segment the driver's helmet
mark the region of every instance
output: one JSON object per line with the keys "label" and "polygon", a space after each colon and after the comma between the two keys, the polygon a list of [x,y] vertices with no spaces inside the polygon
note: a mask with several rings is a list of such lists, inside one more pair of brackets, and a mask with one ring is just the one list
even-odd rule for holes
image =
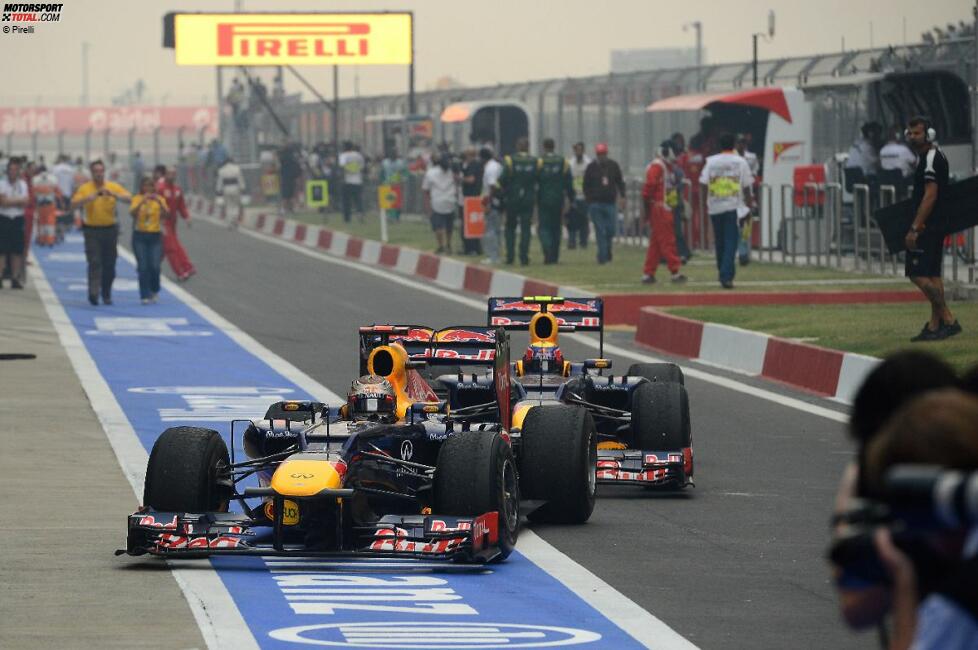
{"label": "driver's helmet", "polygon": [[553,373],[562,374],[564,367],[564,358],[558,345],[548,342],[537,342],[529,345],[522,360],[523,374],[540,373]]}
{"label": "driver's helmet", "polygon": [[397,403],[395,390],[390,382],[384,377],[377,375],[365,375],[353,381],[347,397],[347,417],[353,421],[362,420],[385,422],[393,422],[397,420]]}

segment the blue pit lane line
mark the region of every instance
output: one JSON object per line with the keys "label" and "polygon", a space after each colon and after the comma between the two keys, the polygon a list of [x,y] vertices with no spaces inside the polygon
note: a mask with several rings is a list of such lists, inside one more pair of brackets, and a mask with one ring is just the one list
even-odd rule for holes
{"label": "blue pit lane line", "polygon": [[[342,562],[285,558],[220,557],[209,560],[260,647],[462,648],[575,646],[629,648],[644,646],[551,575],[516,550],[506,562],[468,570],[429,562],[391,560]],[[157,305],[140,305],[133,264],[123,256],[119,260],[113,306],[92,307],[87,301],[84,254],[80,236],[72,234],[65,244],[53,249],[34,249],[34,256],[54,294],[147,454],[165,427],[194,424],[218,430],[228,442],[231,417],[259,417],[269,403],[278,399],[325,398],[309,394],[164,288]],[[127,511],[118,512],[120,546],[124,544]],[[238,435],[236,458],[244,458]]]}

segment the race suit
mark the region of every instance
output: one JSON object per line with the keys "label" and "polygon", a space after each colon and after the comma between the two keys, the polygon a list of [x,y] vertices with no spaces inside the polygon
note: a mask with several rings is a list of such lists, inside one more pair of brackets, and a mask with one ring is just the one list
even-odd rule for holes
{"label": "race suit", "polygon": [[650,217],[651,234],[643,271],[646,276],[654,277],[660,259],[665,259],[669,270],[672,274],[679,273],[681,262],[676,249],[673,208],[679,200],[673,172],[667,162],[657,157],[647,168],[646,179],[642,192],[643,199]]}

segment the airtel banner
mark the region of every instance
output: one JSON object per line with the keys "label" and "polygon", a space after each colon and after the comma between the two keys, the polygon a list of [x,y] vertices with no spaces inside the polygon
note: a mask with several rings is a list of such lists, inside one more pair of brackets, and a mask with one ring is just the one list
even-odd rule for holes
{"label": "airtel banner", "polygon": [[217,112],[215,107],[197,107],[177,106],[171,107],[127,106],[123,107],[68,107],[0,108],[0,135],[29,135],[35,133],[42,135],[55,135],[60,132],[73,135],[83,134],[90,129],[94,132],[106,132],[127,133],[132,129],[141,134],[151,134],[157,129],[166,132],[174,132],[182,127],[189,133],[196,134],[203,128],[209,136],[217,133]]}

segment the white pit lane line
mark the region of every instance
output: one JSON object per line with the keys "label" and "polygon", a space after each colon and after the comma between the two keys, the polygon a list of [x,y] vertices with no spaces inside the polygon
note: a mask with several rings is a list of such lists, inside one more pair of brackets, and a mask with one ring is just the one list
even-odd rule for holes
{"label": "white pit lane line", "polygon": [[[399,274],[391,270],[378,268],[344,258],[337,257],[265,234],[246,229],[238,229],[238,233],[281,246],[313,258],[339,265],[357,269],[416,290],[425,292],[453,302],[471,307],[484,315],[486,308],[485,301],[453,293],[448,289],[424,283]],[[849,423],[849,414],[784,395],[687,365],[680,365],[684,375],[731,390],[840,423]],[[604,350],[618,356],[645,363],[663,362],[664,359],[647,355],[612,344],[605,343]],[[597,350],[599,342],[591,336],[579,333],[564,335],[570,339]],[[224,223],[212,217],[199,217],[194,217],[225,229]]]}
{"label": "white pit lane line", "polygon": [[[643,645],[661,650],[686,650],[697,647],[660,620],[525,527],[520,532],[518,551]],[[141,498],[148,455],[138,440],[132,427],[48,282],[40,265],[36,265],[36,282],[41,299],[127,478],[137,498]],[[208,647],[213,650],[221,648],[256,649],[260,647],[222,581],[214,570],[182,569],[180,561],[168,561],[174,577],[183,592]],[[166,277],[161,277],[163,286],[202,317],[282,375],[310,394],[321,395],[328,400],[340,399],[333,392],[267,348]],[[358,264],[348,263],[415,288],[425,286]],[[483,303],[461,296],[447,296],[480,310],[484,309]],[[296,250],[330,261],[340,260],[295,246]],[[286,245],[278,239],[239,229],[249,235]],[[134,264],[134,256],[120,245],[118,254]],[[439,290],[429,290],[436,295],[445,295]]]}

